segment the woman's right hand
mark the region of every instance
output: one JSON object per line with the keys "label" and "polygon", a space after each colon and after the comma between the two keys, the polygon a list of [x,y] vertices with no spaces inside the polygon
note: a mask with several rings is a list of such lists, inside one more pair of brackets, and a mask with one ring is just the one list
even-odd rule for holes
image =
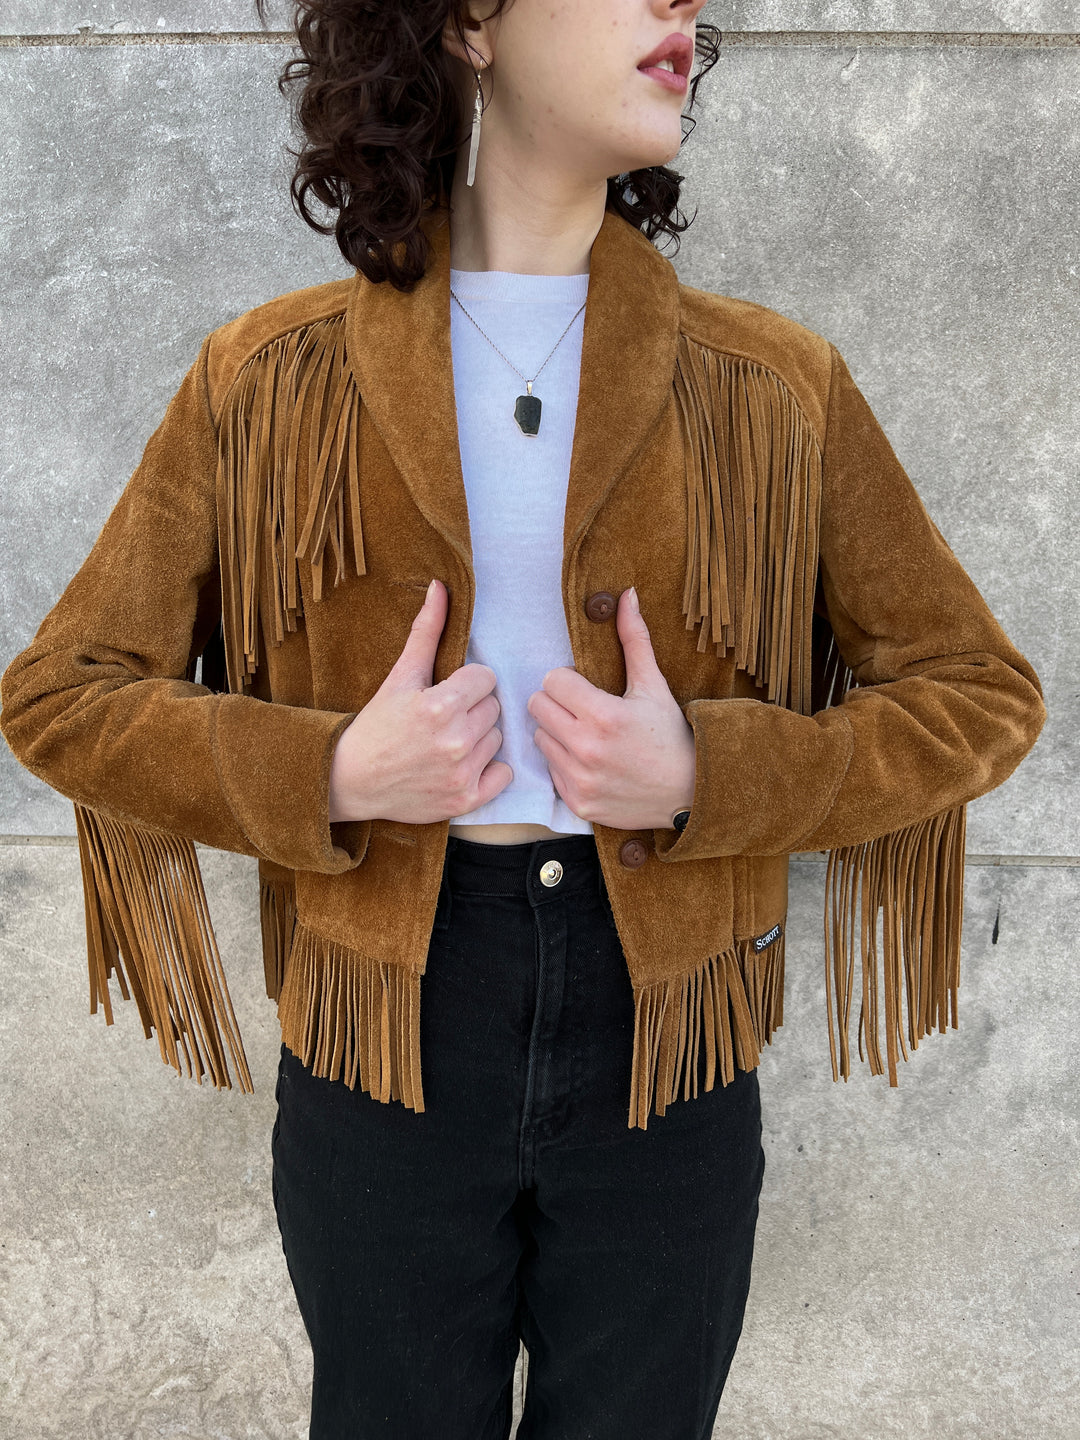
{"label": "woman's right hand", "polygon": [[510,765],[492,760],[502,743],[502,735],[495,723],[502,709],[493,692],[497,680],[492,668],[475,662],[462,666],[437,685],[432,683],[434,659],[448,611],[448,592],[442,582],[434,580],[396,663],[374,696],[340,735],[331,764],[329,822],[378,818],[411,823],[430,823],[469,813],[501,792],[514,777]]}

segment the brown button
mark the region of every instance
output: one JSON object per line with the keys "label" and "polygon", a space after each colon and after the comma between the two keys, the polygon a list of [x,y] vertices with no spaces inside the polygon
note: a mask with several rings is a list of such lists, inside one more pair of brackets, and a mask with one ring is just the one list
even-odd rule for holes
{"label": "brown button", "polygon": [[593,593],[586,599],[584,607],[587,617],[594,622],[602,622],[607,620],[615,613],[617,606],[617,598],[610,592],[602,591]]}
{"label": "brown button", "polygon": [[628,868],[637,868],[646,863],[648,852],[646,845],[639,839],[632,838],[624,842],[620,848],[619,855],[620,863]]}

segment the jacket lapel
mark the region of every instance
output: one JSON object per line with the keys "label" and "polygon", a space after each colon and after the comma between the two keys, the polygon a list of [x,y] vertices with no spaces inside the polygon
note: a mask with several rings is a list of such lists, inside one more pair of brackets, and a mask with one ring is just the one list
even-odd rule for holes
{"label": "jacket lapel", "polygon": [[[564,521],[564,556],[569,555],[581,533],[658,418],[671,391],[678,340],[679,300],[677,272],[640,230],[608,209],[591,248],[578,401]],[[375,285],[357,272],[346,319],[346,349],[364,405],[421,512],[457,551],[471,572],[472,551],[458,437],[450,331],[450,211],[443,207],[427,213],[421,223],[433,246],[427,272],[408,294],[385,282]]]}

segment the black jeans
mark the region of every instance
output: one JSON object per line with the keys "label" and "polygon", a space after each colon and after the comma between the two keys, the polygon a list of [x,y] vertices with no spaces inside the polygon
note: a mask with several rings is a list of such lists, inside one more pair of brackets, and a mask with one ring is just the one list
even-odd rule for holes
{"label": "black jeans", "polygon": [[[678,1100],[643,1130],[627,1127],[633,1026],[632,990],[591,834],[502,847],[451,837],[421,994],[422,1114],[314,1076],[282,1045],[272,1146],[274,1199],[286,1262],[314,1355],[310,1440],[508,1440],[512,1418],[512,1384],[521,1336],[530,1362],[519,1440],[708,1440],[742,1326],[764,1167],[757,1071],[735,1071],[735,1082],[703,1094]],[[552,859],[564,867],[556,885],[541,883],[540,868]]]}

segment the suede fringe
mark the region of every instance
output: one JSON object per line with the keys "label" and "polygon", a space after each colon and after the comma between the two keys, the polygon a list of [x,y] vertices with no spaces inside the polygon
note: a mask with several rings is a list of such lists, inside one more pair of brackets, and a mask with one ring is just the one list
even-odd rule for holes
{"label": "suede fringe", "polygon": [[[324,551],[329,539],[336,560],[335,587],[346,575],[346,511],[351,530],[353,566],[357,575],[366,574],[360,510],[358,437],[360,396],[345,356],[343,313],[302,326],[272,341],[244,364],[226,396],[221,418],[219,445],[219,493],[223,495],[226,537],[221,559],[226,669],[230,691],[246,689],[259,663],[259,624],[268,644],[279,645],[304,611],[296,562],[307,559],[311,566],[313,599],[322,598]],[[297,472],[301,426],[306,417],[310,424],[305,475],[308,486],[308,507],[301,533],[297,536]]]}
{"label": "suede fringe", "polygon": [[673,382],[683,426],[686,461],[688,527],[683,606],[687,630],[702,622],[697,649],[702,652],[711,638],[720,657],[734,647],[736,664],[767,688],[768,699],[804,714],[811,713],[812,615],[817,580],[818,530],[822,459],[815,433],[789,390],[772,371],[745,358],[717,353],[681,333]]}
{"label": "suede fringe", "polygon": [[295,886],[291,880],[281,880],[260,875],[260,921],[266,994],[269,999],[278,1000],[280,996],[296,923],[296,909]]}
{"label": "suede fringe", "polygon": [[84,893],[91,1015],[102,1003],[107,1025],[113,1023],[108,981],[115,972],[124,1000],[134,996],[146,1038],[156,1031],[163,1060],[181,1073],[180,1055],[182,1051],[188,1077],[194,1073],[199,1085],[207,1069],[215,1089],[233,1088],[225,1051],[231,1055],[243,1093],[254,1090],[213,931],[194,844],[180,837],[120,822],[76,803],[74,807]]}
{"label": "suede fringe", "polygon": [[856,685],[854,674],[844,660],[831,627],[826,617],[814,615],[814,636],[812,713],[841,703],[845,694]]}
{"label": "suede fringe", "polygon": [[[403,967],[377,961],[316,934],[297,920],[278,1007],[283,1042],[319,1077],[342,1080],[382,1101],[401,1100],[407,1108],[423,1112],[419,1038],[420,974]],[[762,1049],[783,1022],[784,935],[758,955],[751,940],[739,941],[729,950],[707,959],[697,970],[636,990],[629,1127],[646,1128],[651,1103],[662,1117],[669,1102],[698,1095],[700,1050],[705,1049],[704,1091],[712,1090],[718,1072],[724,1085],[732,1081],[735,1068],[755,1069]]]}
{"label": "suede fringe", "polygon": [[405,967],[375,960],[321,936],[297,919],[278,1008],[283,1042],[318,1077],[342,1080],[352,1090],[359,1080],[361,1090],[382,1101],[401,1100],[408,1109],[424,1111],[420,1066],[420,973]]}
{"label": "suede fringe", "polygon": [[718,1073],[724,1086],[734,1080],[734,1067],[747,1071],[757,1067],[761,1051],[783,1021],[784,934],[770,946],[756,954],[752,940],[740,940],[720,954],[709,957],[695,970],[634,989],[635,1020],[628,1128],[646,1129],[650,1107],[660,1117],[677,1098],[681,1083],[683,1100],[698,1097],[700,1052],[704,1047],[705,1069],[703,1091],[712,1091]]}
{"label": "suede fringe", "polygon": [[[805,715],[840,702],[854,680],[823,617],[815,623],[822,455],[814,431],[786,385],[772,371],[746,358],[723,354],[681,334],[673,383],[685,441],[688,529],[682,610],[689,630],[699,625],[698,651],[710,642],[765,687],[769,700]],[[224,649],[229,689],[246,689],[259,664],[259,634],[279,645],[303,613],[297,561],[312,564],[312,598],[321,599],[326,541],[336,559],[335,586],[345,577],[348,523],[355,574],[366,574],[360,513],[358,440],[359,394],[344,355],[344,315],[336,315],[278,337],[244,364],[223,405],[218,462],[226,532],[222,563]],[[912,1047],[951,1011],[955,1029],[962,902],[965,806],[870,842],[830,852],[826,881],[826,982],[833,1075],[838,1078],[832,995],[840,1034],[839,1075],[851,1073],[848,1037],[858,909],[863,983],[859,1054],[865,1030],[872,1073],[880,1074],[877,915],[882,912],[885,1023],[890,1084],[895,1086],[898,1048],[907,1056],[900,1010],[901,980],[908,997],[907,1039]],[[277,1000],[283,1040],[316,1074],[423,1111],[419,1046],[420,975],[326,940],[298,921],[292,883],[263,877],[259,888],[266,993]],[[636,990],[629,1127],[646,1128],[650,1105],[662,1117],[669,1102],[698,1095],[699,1050],[705,1047],[705,1091],[755,1066],[783,1017],[784,935],[758,956],[744,939],[688,972]],[[308,421],[308,508],[299,537],[296,494],[299,436]]]}
{"label": "suede fringe", "polygon": [[834,1006],[840,1041],[840,1073],[846,1081],[851,1070],[848,1038],[857,934],[862,967],[862,989],[859,1022],[859,1055],[862,1060],[865,1031],[872,1074],[884,1073],[878,1042],[881,987],[877,931],[879,910],[882,916],[881,968],[884,979],[884,1014],[890,1087],[897,1086],[897,1045],[908,1060],[901,1014],[901,991],[907,996],[907,1039],[913,1049],[935,1026],[944,1034],[948,1016],[956,1029],[963,901],[966,805],[961,805],[866,843],[830,851],[827,865],[825,931],[826,993],[833,1078],[838,1079],[836,1047],[833,1030]]}

